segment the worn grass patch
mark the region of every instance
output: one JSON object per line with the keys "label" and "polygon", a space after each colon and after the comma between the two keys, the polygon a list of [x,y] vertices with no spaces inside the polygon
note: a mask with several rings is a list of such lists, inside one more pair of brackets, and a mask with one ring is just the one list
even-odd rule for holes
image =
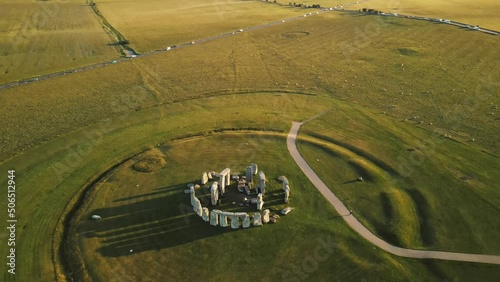
{"label": "worn grass patch", "polygon": [[139,160],[135,162],[132,166],[134,170],[141,172],[153,172],[158,170],[164,167],[166,163],[166,161],[163,155],[160,151],[155,150],[154,152],[149,152]]}
{"label": "worn grass patch", "polygon": [[401,54],[407,56],[416,56],[418,55],[418,51],[415,50],[410,48],[398,48],[397,51]]}

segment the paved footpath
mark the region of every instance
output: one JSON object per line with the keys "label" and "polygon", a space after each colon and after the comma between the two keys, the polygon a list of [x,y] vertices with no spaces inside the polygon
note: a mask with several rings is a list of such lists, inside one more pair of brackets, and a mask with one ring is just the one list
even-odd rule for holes
{"label": "paved footpath", "polygon": [[375,235],[358,221],[341,201],[335,195],[316,174],[303,158],[299,152],[296,145],[296,139],[300,126],[304,123],[294,122],[287,138],[287,147],[293,159],[312,183],[331,204],[351,228],[374,245],[392,254],[403,257],[426,259],[434,259],[458,261],[495,264],[500,264],[500,256],[449,252],[439,251],[434,251],[407,249],[394,246],[384,241]]}

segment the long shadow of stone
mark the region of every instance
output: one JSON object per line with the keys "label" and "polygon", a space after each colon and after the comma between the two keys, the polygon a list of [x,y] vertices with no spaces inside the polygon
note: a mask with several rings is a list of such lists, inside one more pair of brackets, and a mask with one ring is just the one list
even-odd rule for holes
{"label": "long shadow of stone", "polygon": [[147,195],[154,198],[146,199],[113,207],[93,210],[87,215],[88,219],[93,213],[102,216],[101,220],[86,219],[77,226],[76,230],[81,238],[97,238],[101,246],[97,251],[106,257],[118,257],[140,252],[170,248],[198,240],[220,235],[233,230],[229,228],[223,228],[219,226],[212,226],[193,213],[189,200],[189,195],[182,193],[186,186],[183,184],[178,186],[178,191],[171,192],[167,195]]}
{"label": "long shadow of stone", "polygon": [[133,196],[127,197],[122,198],[114,200],[113,202],[118,202],[125,201],[152,196],[164,194],[180,188],[181,187],[187,187],[187,182],[179,185],[175,185],[163,187],[158,188],[154,190],[156,192],[152,192]]}
{"label": "long shadow of stone", "polygon": [[[152,192],[120,199],[113,201],[117,206],[92,210],[86,215],[86,219],[77,225],[76,231],[83,240],[93,238],[99,240],[100,246],[97,251],[107,257],[115,257],[124,256],[140,252],[165,249],[216,236],[229,232],[236,232],[229,227],[212,226],[194,213],[191,207],[189,195],[184,193],[188,183],[183,183],[177,185],[153,189]],[[253,207],[240,207],[226,201],[224,205],[214,208],[230,211],[242,211],[251,213],[256,212]],[[266,202],[266,208],[273,209],[274,205],[282,204],[283,200],[281,197]],[[205,192],[201,191],[200,200],[204,199],[204,206],[208,206],[211,211],[214,207],[209,206],[211,202],[204,197]],[[89,219],[94,214],[100,215],[103,219],[97,220]]]}
{"label": "long shadow of stone", "polygon": [[352,180],[351,180],[343,182],[343,184],[348,184],[358,182],[358,179],[354,179]]}

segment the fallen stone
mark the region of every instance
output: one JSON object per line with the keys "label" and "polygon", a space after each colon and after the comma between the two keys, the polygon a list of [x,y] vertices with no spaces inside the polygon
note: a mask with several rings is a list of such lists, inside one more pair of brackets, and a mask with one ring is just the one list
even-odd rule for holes
{"label": "fallen stone", "polygon": [[292,208],[291,207],[287,207],[283,209],[282,208],[281,213],[283,215],[285,215],[292,211]]}

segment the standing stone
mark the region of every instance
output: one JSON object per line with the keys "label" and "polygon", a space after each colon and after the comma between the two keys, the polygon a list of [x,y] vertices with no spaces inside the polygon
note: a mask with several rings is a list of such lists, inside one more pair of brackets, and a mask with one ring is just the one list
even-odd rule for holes
{"label": "standing stone", "polygon": [[195,204],[194,211],[195,211],[197,215],[201,217],[203,212],[202,207],[200,200],[196,198],[196,202]]}
{"label": "standing stone", "polygon": [[224,195],[225,194],[225,190],[226,182],[224,178],[226,176],[222,175],[221,175],[219,179],[220,187],[220,191],[221,195]]}
{"label": "standing stone", "polygon": [[225,192],[225,188],[226,184],[228,187],[230,184],[230,170],[229,168],[225,168],[219,175],[220,179],[220,184],[222,192],[223,195]]}
{"label": "standing stone", "polygon": [[213,178],[212,172],[207,172],[207,174],[208,180],[212,180]]}
{"label": "standing stone", "polygon": [[246,188],[244,188],[247,195],[250,195],[250,190],[249,186],[243,186]]}
{"label": "standing stone", "polygon": [[265,194],[266,178],[266,177],[263,171],[260,171],[259,174],[259,180],[260,194],[261,192],[264,196]]}
{"label": "standing stone", "polygon": [[249,215],[245,213],[245,215],[243,217],[242,227],[245,228],[251,227],[250,226],[250,217]]}
{"label": "standing stone", "polygon": [[265,211],[264,209],[262,221],[264,223],[268,223],[270,219],[270,211],[271,210],[267,209]]}
{"label": "standing stone", "polygon": [[195,207],[196,199],[197,199],[195,193],[194,184],[192,187],[191,185],[189,189],[190,191],[190,201],[193,208]]}
{"label": "standing stone", "polygon": [[230,213],[226,212],[221,212],[220,215],[220,226],[223,227],[228,227],[228,220],[227,222],[229,215],[230,217]]}
{"label": "standing stone", "polygon": [[253,182],[253,171],[251,166],[248,166],[246,169],[246,181],[250,183]]}
{"label": "standing stone", "polygon": [[219,219],[219,213],[222,211],[218,210],[212,210],[210,213],[210,224],[213,226],[217,226],[219,222],[218,217]]}
{"label": "standing stone", "polygon": [[230,169],[228,168],[224,169],[227,170],[226,175],[226,185],[229,186],[230,184]]}
{"label": "standing stone", "polygon": [[208,182],[208,174],[205,172],[203,172],[201,180],[201,184],[204,185]]}
{"label": "standing stone", "polygon": [[284,188],[285,192],[285,196],[284,199],[285,203],[288,203],[289,199],[290,189],[288,184],[286,184]]}
{"label": "standing stone", "polygon": [[211,194],[211,202],[212,206],[216,206],[218,201],[219,196],[218,193],[218,182],[213,182],[213,183],[210,190]]}
{"label": "standing stone", "polygon": [[262,226],[262,218],[260,213],[255,213],[254,215],[253,226]]}
{"label": "standing stone", "polygon": [[252,171],[252,172],[255,176],[258,172],[258,165],[255,163],[251,163]]}
{"label": "standing stone", "polygon": [[203,207],[202,210],[202,219],[206,222],[210,220],[210,215],[209,215],[210,213],[208,209],[209,208]]}
{"label": "standing stone", "polygon": [[262,210],[264,203],[263,198],[261,193],[258,194],[257,206],[257,210]]}
{"label": "standing stone", "polygon": [[231,228],[234,229],[239,229],[240,225],[239,217],[237,216],[233,213],[231,216]]}

